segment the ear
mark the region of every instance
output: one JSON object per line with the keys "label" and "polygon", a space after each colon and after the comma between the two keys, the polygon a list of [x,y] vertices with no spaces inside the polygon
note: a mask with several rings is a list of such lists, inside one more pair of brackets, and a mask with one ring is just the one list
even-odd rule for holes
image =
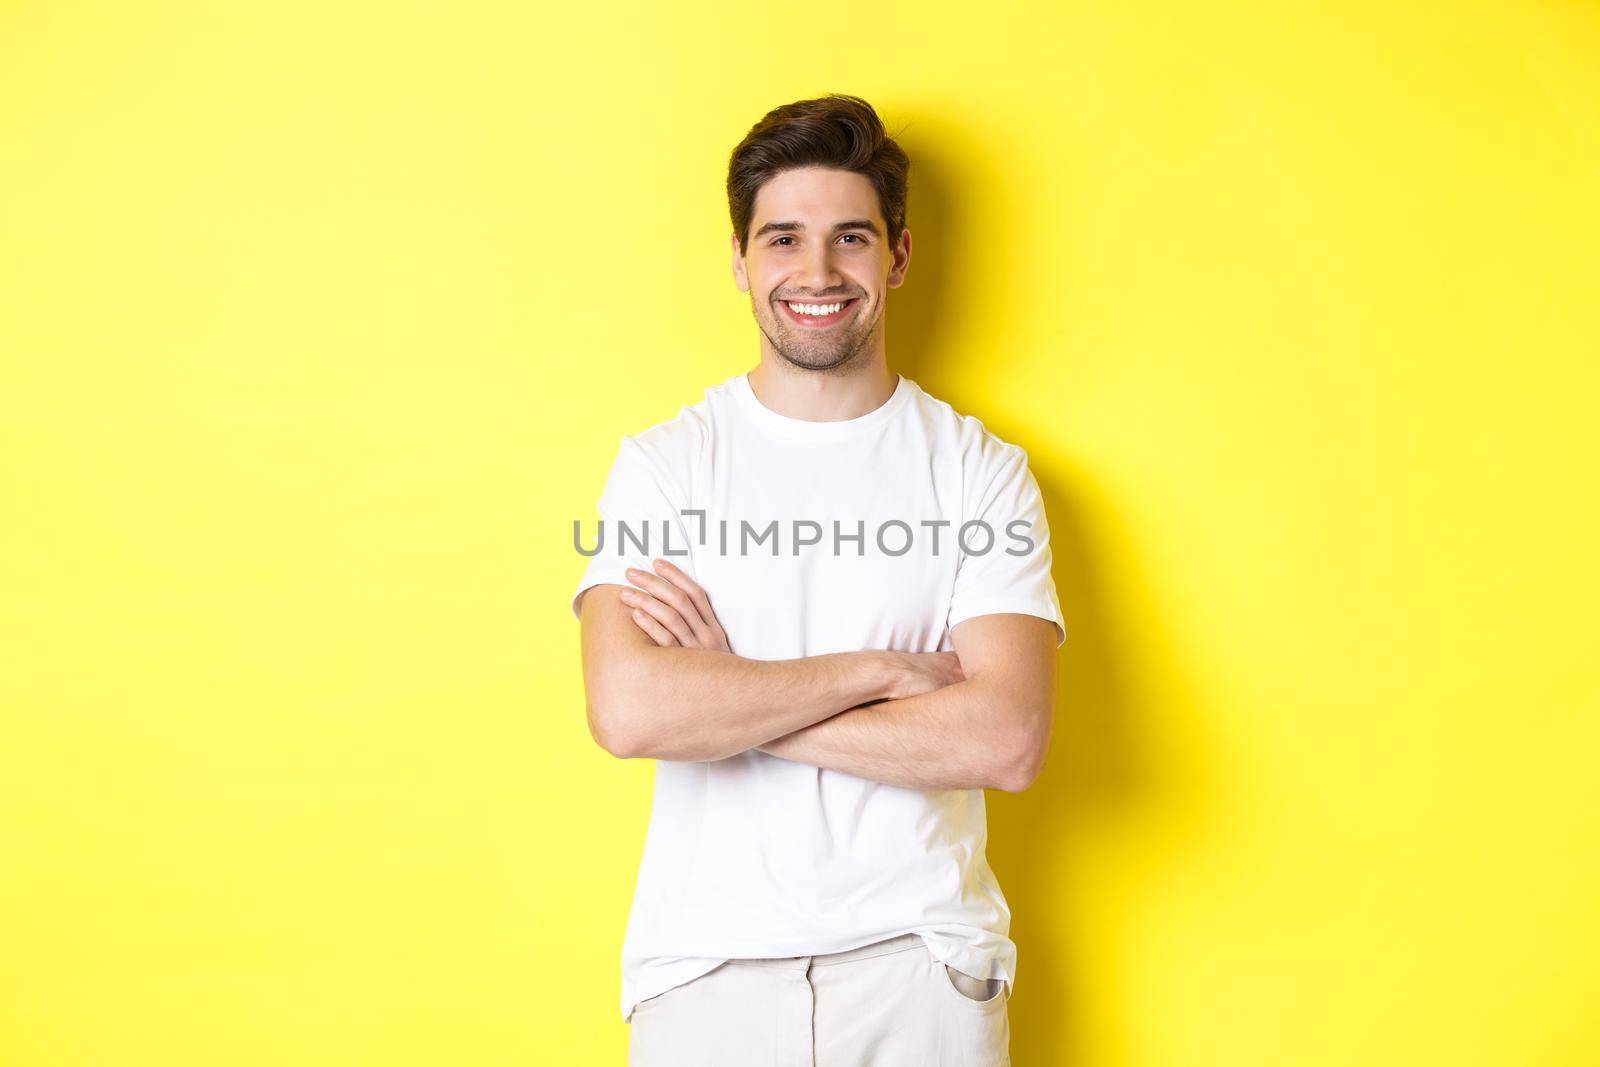
{"label": "ear", "polygon": [[911,253],[911,234],[909,228],[903,228],[893,251],[891,268],[886,279],[886,285],[891,288],[899,287],[902,283],[909,264]]}
{"label": "ear", "polygon": [[730,242],[732,254],[732,271],[738,290],[742,292],[748,292],[750,287],[745,268],[744,257],[740,254],[738,235],[735,233],[730,235]]}

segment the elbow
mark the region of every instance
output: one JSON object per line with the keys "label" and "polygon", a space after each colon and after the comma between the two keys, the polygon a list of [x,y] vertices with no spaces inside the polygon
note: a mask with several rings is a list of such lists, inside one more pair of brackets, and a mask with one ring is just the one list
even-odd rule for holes
{"label": "elbow", "polygon": [[636,695],[641,690],[632,682],[638,668],[614,664],[611,670],[586,680],[585,688],[587,721],[591,737],[604,751],[620,759],[636,758],[645,755],[638,724],[641,717],[636,713],[641,703]]}
{"label": "elbow", "polygon": [[648,759],[693,762],[721,759],[735,752],[709,751],[710,740],[682,724],[694,722],[685,715],[690,709],[666,702],[661,694],[667,688],[662,671],[651,649],[641,655],[615,658],[604,673],[596,672],[585,686],[589,730],[594,741],[609,754],[621,759]]}
{"label": "elbow", "polygon": [[705,751],[695,737],[680,736],[670,739],[643,727],[631,725],[640,717],[626,713],[607,712],[596,713],[591,706],[589,723],[591,735],[599,746],[611,755],[620,759],[647,759],[692,762],[720,759],[735,753],[713,753]]}
{"label": "elbow", "polygon": [[634,758],[637,754],[637,747],[623,717],[610,705],[590,698],[587,705],[587,717],[591,736],[598,746],[611,755],[621,759]]}
{"label": "elbow", "polygon": [[1009,744],[1001,746],[1001,759],[993,774],[994,788],[1011,793],[1019,793],[1031,787],[1042,771],[1048,748],[1050,729],[1050,710],[1046,708],[1029,715],[1026,728],[1018,730]]}
{"label": "elbow", "polygon": [[1023,758],[1011,762],[1002,767],[994,777],[994,788],[1010,793],[1019,793],[1031,787],[1042,768],[1042,759]]}
{"label": "elbow", "polygon": [[662,701],[654,672],[655,667],[648,654],[618,665],[586,688],[588,724],[592,738],[606,752],[620,759],[662,759],[684,761],[711,758],[701,754],[694,744],[696,739],[672,730],[673,712]]}

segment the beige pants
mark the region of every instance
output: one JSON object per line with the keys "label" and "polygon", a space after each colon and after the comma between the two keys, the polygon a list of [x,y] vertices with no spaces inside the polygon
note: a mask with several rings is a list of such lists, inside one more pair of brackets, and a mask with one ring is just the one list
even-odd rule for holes
{"label": "beige pants", "polygon": [[930,954],[918,934],[906,935],[830,955],[729,960],[705,975],[637,1004],[631,1020],[629,1067],[1009,1067],[1009,983],[999,979],[980,980],[950,969]]}

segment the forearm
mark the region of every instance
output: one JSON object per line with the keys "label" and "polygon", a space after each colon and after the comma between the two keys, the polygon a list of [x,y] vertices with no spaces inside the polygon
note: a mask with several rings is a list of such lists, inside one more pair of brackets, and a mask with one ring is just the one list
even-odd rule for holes
{"label": "forearm", "polygon": [[689,762],[723,759],[809,726],[849,708],[892,696],[897,675],[892,654],[872,651],[834,653],[786,660],[757,660],[705,649],[673,647],[634,648],[611,672],[604,696],[619,720],[629,756]]}
{"label": "forearm", "polygon": [[929,692],[868,707],[855,707],[759,745],[761,750],[776,756],[850,774],[878,782],[915,789],[1013,788],[1021,743],[1015,717],[1008,714],[1003,695],[984,678],[972,678]]}

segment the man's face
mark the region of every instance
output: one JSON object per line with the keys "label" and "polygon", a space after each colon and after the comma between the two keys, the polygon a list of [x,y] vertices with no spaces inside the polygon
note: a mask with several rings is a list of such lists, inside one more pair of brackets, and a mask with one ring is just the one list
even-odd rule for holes
{"label": "man's face", "polygon": [[[822,372],[856,365],[881,346],[886,290],[900,286],[910,255],[910,231],[902,231],[900,242],[890,246],[875,189],[865,176],[850,171],[811,167],[785,171],[763,183],[756,197],[745,255],[739,253],[737,234],[732,237],[734,275],[741,291],[749,291],[757,325],[777,355],[797,368]],[[828,308],[844,305],[822,316],[809,313],[809,309]]]}

